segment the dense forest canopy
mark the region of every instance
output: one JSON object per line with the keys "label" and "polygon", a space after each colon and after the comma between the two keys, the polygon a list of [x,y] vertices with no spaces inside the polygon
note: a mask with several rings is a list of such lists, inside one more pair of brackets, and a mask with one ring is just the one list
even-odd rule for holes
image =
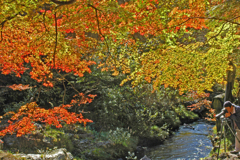
{"label": "dense forest canopy", "polygon": [[[65,1],[61,0],[0,0],[0,68],[2,74],[14,74],[19,78],[23,73],[28,72],[29,76],[45,87],[54,87],[55,81],[61,81],[65,77],[55,78],[55,75],[62,73],[73,73],[80,77],[84,77],[84,73],[91,73],[91,66],[96,65],[103,71],[111,71],[113,76],[126,75],[120,86],[129,81],[133,87],[145,83],[151,83],[154,90],[158,90],[161,86],[174,88],[179,90],[179,95],[189,91],[196,91],[200,93],[206,90],[211,90],[214,84],[226,84],[226,71],[235,68],[239,69],[240,25],[240,9],[239,0],[168,0],[164,1],[156,0],[72,0]],[[53,120],[40,119],[49,114],[57,117],[55,108],[51,111],[35,110],[36,105],[33,101],[28,107],[34,110],[28,118],[56,124],[55,125],[60,127],[57,118]],[[64,109],[62,117],[69,123],[75,120],[68,121],[71,116]],[[90,102],[94,95],[87,95],[85,100]],[[85,121],[79,114],[79,122],[90,122],[90,120]],[[78,97],[84,97],[79,92]],[[38,119],[32,118],[36,114]],[[63,105],[62,109],[69,107]],[[236,77],[239,77],[238,71]],[[43,111],[46,115],[41,114]],[[31,129],[22,132],[27,132]]]}

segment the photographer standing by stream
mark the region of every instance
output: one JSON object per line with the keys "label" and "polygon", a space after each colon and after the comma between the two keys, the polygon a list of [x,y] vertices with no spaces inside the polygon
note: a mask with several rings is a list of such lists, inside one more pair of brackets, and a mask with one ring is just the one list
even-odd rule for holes
{"label": "photographer standing by stream", "polygon": [[234,104],[229,101],[226,101],[223,106],[225,108],[223,108],[221,113],[225,113],[225,117],[230,119],[233,120],[234,126],[235,132],[236,130],[235,145],[235,150],[230,152],[230,153],[235,154],[236,154],[240,155],[240,144],[238,140],[239,138],[240,140],[240,106],[238,106]]}

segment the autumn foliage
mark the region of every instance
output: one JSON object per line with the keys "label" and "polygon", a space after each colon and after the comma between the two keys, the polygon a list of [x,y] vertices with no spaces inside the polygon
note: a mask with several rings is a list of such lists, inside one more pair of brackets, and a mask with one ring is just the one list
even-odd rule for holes
{"label": "autumn foliage", "polygon": [[33,88],[28,86],[30,85],[24,85],[20,84],[16,85],[18,84],[12,84],[14,85],[6,86],[14,90],[20,90],[18,91],[26,90],[31,88]]}
{"label": "autumn foliage", "polygon": [[46,124],[55,126],[57,128],[61,128],[63,123],[69,124],[82,123],[85,125],[89,122],[93,122],[92,121],[88,119],[84,119],[81,113],[77,114],[73,112],[69,112],[68,109],[72,107],[73,105],[77,103],[78,105],[82,104],[91,103],[92,99],[97,95],[88,95],[88,97],[85,97],[81,92],[80,94],[81,98],[76,101],[77,100],[72,100],[71,104],[63,105],[56,107],[51,108],[53,109],[45,109],[40,107],[34,102],[29,103],[21,107],[17,113],[11,112],[6,113],[9,114],[7,115],[12,114],[12,116],[10,120],[8,120],[9,126],[4,129],[5,130],[0,131],[0,136],[4,136],[8,133],[12,134],[15,133],[18,137],[23,135],[26,134],[30,133],[35,130],[36,126],[33,124],[36,122],[46,123]]}
{"label": "autumn foliage", "polygon": [[214,110],[211,106],[212,102],[211,101],[207,99],[210,95],[210,93],[203,93],[199,94],[195,92],[192,91],[190,92],[186,95],[187,98],[197,101],[197,102],[191,105],[187,106],[188,109],[192,111],[199,111],[203,109],[207,110],[205,118],[206,119],[210,121],[216,121],[215,114],[215,108]]}
{"label": "autumn foliage", "polygon": [[[28,73],[31,78],[43,86],[53,88],[57,74],[68,73],[83,77],[85,73],[91,73],[91,66],[97,64],[102,71],[111,71],[113,76],[126,73],[127,78],[122,81],[121,85],[130,80],[133,87],[143,83],[152,83],[155,91],[160,86],[171,87],[179,90],[180,95],[192,90],[202,93],[205,89],[210,90],[215,83],[225,83],[224,78],[229,61],[233,56],[229,55],[239,42],[236,32],[239,27],[239,8],[233,0],[232,4],[236,6],[234,12],[221,13],[221,9],[211,10],[214,5],[219,5],[223,8],[227,6],[226,1],[196,0],[167,1],[153,0],[139,0],[126,2],[102,0],[72,0],[66,1],[50,0],[34,1],[30,0],[22,1],[18,0],[9,2],[0,1],[0,70],[2,74],[13,74],[20,78],[23,73]],[[8,128],[2,131],[2,134],[17,132],[18,136],[28,133],[34,129],[34,122],[39,121],[55,125],[57,127],[61,127],[60,122],[72,123],[81,122],[85,123],[91,121],[83,118],[81,114],[70,113],[66,110],[74,103],[78,104],[91,103],[94,96],[89,94],[87,98],[81,98],[85,95],[79,94],[80,98],[72,100],[72,104],[59,106],[48,110],[43,109],[34,102],[22,106],[18,113],[14,113]],[[206,37],[210,41],[195,41],[183,35],[191,34],[209,28],[209,33]],[[14,90],[23,90],[33,87],[19,84],[8,86]],[[221,30],[232,32],[216,43],[212,40],[219,38]],[[185,38],[190,43],[184,44],[180,40]],[[211,46],[205,52],[200,49],[207,46]],[[226,30],[225,25],[232,29]],[[214,14],[219,12],[218,17]]]}

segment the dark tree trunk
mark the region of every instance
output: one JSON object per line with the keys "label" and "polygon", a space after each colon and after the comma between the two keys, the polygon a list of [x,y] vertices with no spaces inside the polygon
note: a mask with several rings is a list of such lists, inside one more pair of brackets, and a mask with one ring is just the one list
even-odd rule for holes
{"label": "dark tree trunk", "polygon": [[[236,73],[236,68],[234,64],[230,61],[229,64],[230,67],[232,67],[232,70],[227,70],[227,83],[225,92],[224,101],[223,103],[226,101],[229,101],[234,102],[234,99],[232,95],[232,90],[234,86],[235,75]],[[218,119],[216,123],[217,129],[217,131],[220,131],[221,125],[221,120]],[[222,106],[218,106],[221,108],[223,108],[223,105],[222,103]]]}
{"label": "dark tree trunk", "polygon": [[240,107],[240,78],[237,78],[239,84],[238,88],[237,97],[238,100],[237,103]]}
{"label": "dark tree trunk", "polygon": [[232,70],[228,70],[227,73],[227,83],[225,92],[224,103],[225,101],[229,101],[233,102],[234,100],[234,99],[232,95],[232,90],[234,86],[235,75],[236,73],[236,68],[234,64],[230,61],[229,63],[229,67],[230,66],[234,69]]}

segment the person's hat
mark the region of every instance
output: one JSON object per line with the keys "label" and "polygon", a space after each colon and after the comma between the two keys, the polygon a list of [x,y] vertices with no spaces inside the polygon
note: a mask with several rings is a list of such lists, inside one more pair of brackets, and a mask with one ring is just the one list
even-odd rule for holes
{"label": "person's hat", "polygon": [[233,104],[229,101],[226,101],[223,106],[226,107],[231,107],[232,105]]}

